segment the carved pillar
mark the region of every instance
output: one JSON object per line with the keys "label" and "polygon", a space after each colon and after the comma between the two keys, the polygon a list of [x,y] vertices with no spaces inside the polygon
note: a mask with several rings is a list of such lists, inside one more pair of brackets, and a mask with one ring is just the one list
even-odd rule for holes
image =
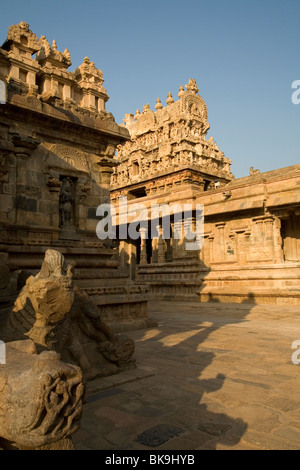
{"label": "carved pillar", "polygon": [[101,185],[105,188],[109,190],[110,188],[110,181],[113,170],[117,165],[117,164],[113,159],[113,158],[115,151],[115,146],[113,145],[107,145],[106,149],[102,152],[101,151],[100,161],[96,163],[100,166],[101,180]]}
{"label": "carved pillar", "polygon": [[242,230],[236,230],[236,240],[237,260],[238,264],[243,265],[247,263],[247,250],[245,249],[246,239],[245,234],[246,230],[244,229],[240,229]]}
{"label": "carved pillar", "polygon": [[[151,241],[152,245],[152,263],[157,263],[158,261],[158,239],[157,237],[153,237]],[[156,226],[156,230],[158,231],[158,226]]]}
{"label": "carved pillar", "polygon": [[274,260],[274,228],[273,230],[274,219],[273,217],[269,217],[264,220],[265,228],[265,252],[267,256]]}
{"label": "carved pillar", "polygon": [[221,223],[216,224],[216,228],[218,229],[218,241],[217,246],[218,244],[217,253],[217,257],[215,261],[219,261],[220,262],[225,261],[225,249],[224,234],[224,230],[226,223],[223,222]]}
{"label": "carved pillar", "polygon": [[158,263],[163,263],[165,262],[164,245],[163,235],[162,226],[159,224],[157,227],[159,236],[158,241]]}
{"label": "carved pillar", "polygon": [[141,246],[140,257],[140,264],[147,264],[147,229],[143,227],[140,227]]}
{"label": "carved pillar", "polygon": [[181,258],[182,258],[183,245],[182,228],[182,222],[181,220],[177,221],[176,219],[173,224],[172,230],[173,234],[173,259],[175,260]]}
{"label": "carved pillar", "polygon": [[273,227],[274,225],[274,262],[277,263],[282,263],[284,262],[283,249],[283,242],[281,232],[281,220],[277,217],[275,217]]}

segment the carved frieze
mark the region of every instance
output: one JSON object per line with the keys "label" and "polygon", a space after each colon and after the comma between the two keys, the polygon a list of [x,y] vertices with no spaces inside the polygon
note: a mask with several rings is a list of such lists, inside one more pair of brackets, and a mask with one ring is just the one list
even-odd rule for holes
{"label": "carved frieze", "polygon": [[[181,86],[179,100],[175,102],[171,96],[167,97],[167,107],[162,107],[160,99],[157,100],[156,111],[152,111],[147,103],[143,108],[142,113],[138,113],[133,121],[133,115],[128,115],[124,121],[131,135],[131,140],[118,146],[118,161],[120,165],[115,169],[111,179],[112,187],[120,187],[140,181],[147,180],[151,177],[158,177],[162,174],[175,172],[182,168],[190,167],[201,172],[212,175],[213,178],[220,178],[229,181],[234,177],[230,171],[230,159],[226,158],[220,150],[212,137],[207,140],[205,136],[210,126],[207,120],[207,108],[205,102],[198,94],[197,84],[194,79],[190,79],[185,92]],[[137,172],[137,162],[139,167]]]}

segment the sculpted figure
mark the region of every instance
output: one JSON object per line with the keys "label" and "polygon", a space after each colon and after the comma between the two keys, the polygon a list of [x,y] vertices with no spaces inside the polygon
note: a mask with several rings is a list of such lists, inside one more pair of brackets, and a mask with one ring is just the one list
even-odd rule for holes
{"label": "sculpted figure", "polygon": [[71,224],[72,206],[73,206],[74,198],[72,193],[73,185],[72,180],[69,178],[65,178],[62,183],[61,191],[59,199],[60,209],[61,221],[61,225],[64,226],[70,226]]}

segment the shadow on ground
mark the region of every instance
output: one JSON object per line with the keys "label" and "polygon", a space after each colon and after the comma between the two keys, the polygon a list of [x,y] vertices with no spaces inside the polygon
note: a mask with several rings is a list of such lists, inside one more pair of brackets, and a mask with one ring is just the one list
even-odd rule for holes
{"label": "shadow on ground", "polygon": [[[236,445],[247,430],[247,423],[241,419],[234,419],[223,413],[209,410],[207,405],[202,402],[204,394],[208,394],[221,389],[226,379],[222,371],[214,378],[202,378],[203,372],[213,362],[217,352],[227,352],[222,350],[215,351],[205,346],[205,342],[209,339],[210,335],[226,325],[243,322],[254,306],[252,294],[235,310],[235,315],[225,315],[220,319],[220,310],[224,304],[220,304],[218,315],[202,322],[201,317],[205,308],[202,303],[198,315],[197,308],[193,308],[195,316],[195,329],[188,331],[183,331],[184,318],[174,317],[172,310],[172,302],[164,304],[166,311],[161,313],[155,318],[155,308],[151,313],[152,317],[158,320],[159,324],[157,329],[135,336],[137,351],[142,342],[143,358],[147,349],[147,364],[158,368],[157,382],[148,390],[153,396],[153,403],[159,404],[155,397],[161,397],[163,391],[166,398],[166,412],[169,408],[169,419],[163,424],[152,427],[140,434],[136,440],[145,446],[154,447],[162,445],[167,440],[171,439],[169,444],[178,445],[183,443],[182,439],[177,442],[173,438],[179,435],[184,436],[187,431],[187,437],[204,448],[215,449],[219,443],[228,446]],[[183,305],[183,315],[185,310],[191,311],[188,303]],[[176,450],[178,447],[168,447]],[[174,414],[171,409],[173,404]]]}

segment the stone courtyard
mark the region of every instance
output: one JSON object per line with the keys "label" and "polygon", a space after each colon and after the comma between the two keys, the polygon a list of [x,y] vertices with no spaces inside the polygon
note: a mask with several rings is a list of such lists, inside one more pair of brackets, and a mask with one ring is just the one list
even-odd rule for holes
{"label": "stone courtyard", "polygon": [[149,303],[150,316],[158,322],[158,326],[151,329],[133,331],[128,334],[136,343],[137,369],[90,382],[87,402],[83,407],[83,416],[80,430],[73,436],[75,449],[134,450],[219,450],[223,449],[236,450],[296,450],[300,450],[299,370],[292,360],[293,349],[291,344],[300,337],[300,325],[299,308],[295,306],[256,305],[252,303],[230,304],[216,303],[173,303],[161,301]]}
{"label": "stone courtyard", "polygon": [[178,99],[169,93],[164,106],[158,97],[153,111],[148,103],[118,124],[105,106],[109,98],[101,71],[87,55],[72,72],[70,50],[59,51],[55,38],[49,41],[44,34],[38,38],[26,21],[10,26],[0,53],[0,449],[41,450],[101,449],[108,450],[300,449],[299,372],[295,342],[300,341],[300,164],[263,172],[250,166],[250,174],[236,179],[230,169],[231,161],[219,148],[213,137],[206,138],[209,127],[207,106],[193,77],[179,88]]}

